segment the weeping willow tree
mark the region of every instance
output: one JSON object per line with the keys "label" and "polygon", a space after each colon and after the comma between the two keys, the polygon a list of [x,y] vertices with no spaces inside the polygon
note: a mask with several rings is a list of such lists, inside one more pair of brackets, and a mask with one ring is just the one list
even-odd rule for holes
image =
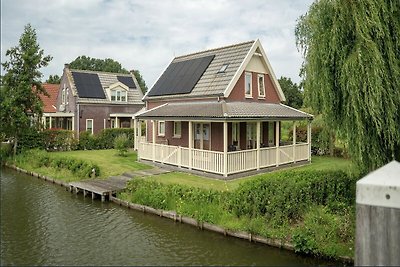
{"label": "weeping willow tree", "polygon": [[310,7],[309,12],[300,17],[295,30],[297,46],[302,51],[304,59],[302,70],[306,101],[316,111],[322,113],[334,130],[340,132],[348,141],[350,155],[364,173],[373,170],[394,159],[400,160],[400,0],[317,0]]}

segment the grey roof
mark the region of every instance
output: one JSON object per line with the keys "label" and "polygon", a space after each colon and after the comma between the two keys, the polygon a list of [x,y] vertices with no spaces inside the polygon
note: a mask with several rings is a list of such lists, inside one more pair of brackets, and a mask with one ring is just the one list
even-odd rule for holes
{"label": "grey roof", "polygon": [[241,119],[289,119],[311,119],[312,115],[303,112],[282,104],[246,102],[227,102],[223,101],[219,102],[215,101],[211,102],[205,101],[198,101],[194,102],[182,102],[168,103],[149,110],[138,115],[137,118],[148,119],[157,118],[166,120],[175,118],[184,120],[197,119],[205,119],[205,118],[218,120]]}
{"label": "grey roof", "polygon": [[[247,55],[255,41],[246,42],[237,44],[214,49],[207,50],[174,58],[170,64],[190,60],[207,56],[216,55],[190,93],[175,95],[151,96],[146,96],[145,99],[165,98],[180,97],[194,97],[199,96],[222,95]],[[224,64],[229,64],[224,73],[218,73],[218,72]],[[149,95],[151,90],[150,88]]]}
{"label": "grey roof", "polygon": [[[143,96],[141,89],[135,78],[132,74],[111,73],[107,72],[94,71],[80,70],[71,69],[67,71],[68,78],[70,82],[72,91],[73,91],[74,95],[78,96],[78,102],[83,103],[96,103],[119,104],[123,105],[130,104],[138,104],[142,105],[144,104],[142,100]],[[104,99],[84,97],[80,97],[72,74],[73,73],[81,73],[96,74],[98,77],[103,90],[105,95],[107,96],[106,90],[112,85],[122,80],[126,81],[131,78],[135,85],[135,88],[133,88],[131,83],[126,84],[129,88],[127,96],[127,103],[125,102],[110,101],[108,97]]]}

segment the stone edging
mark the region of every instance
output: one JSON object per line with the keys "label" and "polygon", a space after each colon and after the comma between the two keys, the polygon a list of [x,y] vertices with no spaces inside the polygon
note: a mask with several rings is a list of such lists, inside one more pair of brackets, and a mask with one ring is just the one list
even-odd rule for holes
{"label": "stone edging", "polygon": [[[122,200],[116,197],[111,196],[109,200],[121,206],[127,207],[127,208],[151,214],[170,219],[174,221],[191,225],[203,230],[203,229],[225,235],[247,240],[251,242],[259,243],[279,248],[283,248],[287,250],[294,251],[294,245],[288,242],[283,242],[279,239],[267,238],[241,231],[237,232],[225,229],[223,227],[205,222],[199,222],[195,219],[177,214],[176,211],[166,211],[139,204],[137,204]],[[69,184],[59,180],[43,175],[25,170],[16,166],[5,163],[5,166],[16,170],[17,171],[42,179],[48,182],[62,186],[62,187],[69,188]],[[353,263],[355,260],[349,257],[341,256],[338,258],[344,262]]]}

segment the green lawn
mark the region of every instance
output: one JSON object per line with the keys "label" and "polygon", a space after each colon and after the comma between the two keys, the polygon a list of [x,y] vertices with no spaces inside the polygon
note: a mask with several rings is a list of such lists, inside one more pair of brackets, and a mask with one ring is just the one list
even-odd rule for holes
{"label": "green lawn", "polygon": [[150,179],[161,182],[167,184],[171,184],[175,183],[204,188],[206,189],[229,190],[233,190],[238,187],[241,182],[248,180],[257,178],[262,176],[263,177],[273,176],[277,172],[299,171],[312,169],[317,170],[342,170],[352,172],[354,168],[350,160],[339,158],[324,156],[314,156],[312,159],[312,163],[304,166],[296,167],[289,168],[252,176],[237,179],[229,181],[226,181],[203,177],[187,173],[181,172],[175,172],[164,174],[147,177],[146,179]]}
{"label": "green lawn", "polygon": [[51,152],[51,155],[55,157],[70,157],[85,160],[91,161],[99,166],[101,170],[101,174],[100,178],[107,178],[111,176],[119,175],[125,172],[127,172],[152,168],[151,166],[138,162],[137,161],[137,153],[133,151],[129,151],[126,157],[119,156],[117,150],[111,149],[105,150],[82,150],[78,151],[56,152]]}

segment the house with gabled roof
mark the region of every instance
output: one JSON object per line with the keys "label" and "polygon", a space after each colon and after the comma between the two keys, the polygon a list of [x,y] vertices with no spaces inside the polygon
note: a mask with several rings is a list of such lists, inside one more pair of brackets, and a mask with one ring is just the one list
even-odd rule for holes
{"label": "house with gabled roof", "polygon": [[144,107],[143,94],[141,89],[133,73],[127,74],[70,69],[68,64],[65,65],[56,104],[58,113],[63,114],[73,114],[72,127],[78,134],[83,131],[88,131],[92,133],[97,133],[102,130],[108,128],[133,128],[134,123],[133,119],[135,114]]}
{"label": "house with gabled roof", "polygon": [[[145,139],[137,138],[138,157],[142,160],[147,160],[220,175],[227,177],[234,174],[297,163],[308,163],[311,158],[311,115],[282,104],[285,97],[260,41],[257,40],[175,57],[143,99],[146,104],[146,110],[135,117],[148,124]],[[296,121],[308,120],[308,138],[306,143],[296,142]],[[288,144],[281,141],[281,121],[293,121],[293,141]]]}

